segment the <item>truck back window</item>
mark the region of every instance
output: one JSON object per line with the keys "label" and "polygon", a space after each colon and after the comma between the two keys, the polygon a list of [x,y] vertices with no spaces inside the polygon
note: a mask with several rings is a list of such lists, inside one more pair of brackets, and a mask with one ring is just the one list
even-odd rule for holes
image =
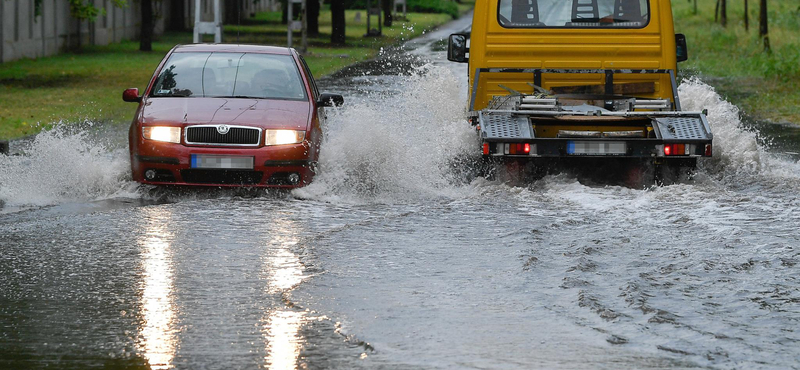
{"label": "truck back window", "polygon": [[649,0],[499,0],[498,20],[500,25],[507,28],[644,28],[649,22]]}

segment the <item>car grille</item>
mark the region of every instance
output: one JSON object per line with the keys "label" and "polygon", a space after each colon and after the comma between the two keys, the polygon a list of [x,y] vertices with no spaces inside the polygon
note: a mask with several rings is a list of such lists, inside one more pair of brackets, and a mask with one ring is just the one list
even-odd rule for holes
{"label": "car grille", "polygon": [[238,170],[212,170],[188,169],[180,171],[184,182],[188,183],[203,184],[222,184],[245,185],[256,185],[260,183],[265,175],[260,171]]}
{"label": "car grille", "polygon": [[229,131],[225,134],[220,134],[217,130],[217,126],[188,126],[186,129],[186,144],[214,145],[247,146],[256,146],[260,144],[261,130],[257,128],[239,127],[229,127]]}

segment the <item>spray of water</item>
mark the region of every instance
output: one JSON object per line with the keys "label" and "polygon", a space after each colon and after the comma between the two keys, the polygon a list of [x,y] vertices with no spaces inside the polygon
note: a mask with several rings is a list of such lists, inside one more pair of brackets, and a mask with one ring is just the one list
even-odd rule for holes
{"label": "spray of water", "polygon": [[[467,186],[462,175],[475,157],[476,135],[465,122],[463,83],[450,68],[425,64],[409,76],[397,77],[392,85],[403,87],[388,92],[374,91],[330,113],[319,165],[319,174],[311,185],[293,192],[296,197],[336,202],[382,202],[415,201],[440,197],[459,198],[488,190],[495,182],[475,181]],[[130,180],[127,147],[106,143],[92,135],[99,130],[88,123],[81,125],[59,124],[37,136],[23,148],[22,155],[0,156],[0,202],[7,207],[43,206],[68,202],[79,202],[124,197],[142,197],[142,189]],[[685,110],[708,109],[710,124],[715,135],[714,159],[701,161],[700,173],[722,184],[760,184],[764,186],[797,188],[800,175],[800,163],[778,156],[759,143],[758,132],[745,128],[741,121],[738,108],[720,98],[713,88],[696,78],[682,83],[679,91]]]}
{"label": "spray of water", "polygon": [[721,98],[712,87],[693,77],[679,86],[679,93],[684,110],[695,111],[707,109],[709,122],[714,136],[714,159],[701,161],[701,168],[708,174],[724,182],[755,182],[766,180],[776,184],[794,183],[800,176],[800,162],[793,162],[768,151],[766,147],[759,143],[758,132],[745,128],[741,120],[739,108]]}
{"label": "spray of water", "polygon": [[343,109],[331,113],[329,119],[319,165],[319,174],[310,186],[295,191],[295,196],[332,201],[393,201],[431,197],[454,196],[458,187],[458,171],[463,164],[458,160],[467,157],[476,149],[475,134],[466,123],[460,83],[448,68],[427,65],[417,69],[411,76],[402,77],[398,84],[404,88],[399,94],[372,95],[361,101],[350,103]]}
{"label": "spray of water", "polygon": [[44,206],[67,202],[100,200],[124,195],[135,196],[136,185],[130,181],[128,156],[126,148],[111,149],[107,144],[101,144],[99,139],[89,136],[93,129],[90,123],[71,125],[59,123],[52,129],[42,132],[23,148],[22,155],[0,156],[0,199],[8,207]]}

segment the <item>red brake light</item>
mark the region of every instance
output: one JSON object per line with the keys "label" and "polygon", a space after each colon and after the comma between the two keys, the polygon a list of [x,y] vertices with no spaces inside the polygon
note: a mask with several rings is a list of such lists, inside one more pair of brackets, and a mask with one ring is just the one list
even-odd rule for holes
{"label": "red brake light", "polygon": [[483,154],[485,155],[489,155],[489,143],[483,143]]}
{"label": "red brake light", "polygon": [[664,144],[664,156],[677,156],[690,155],[687,151],[690,147],[689,145],[685,144]]}
{"label": "red brake light", "polygon": [[713,152],[711,144],[706,144],[705,149],[705,156],[711,157]]}
{"label": "red brake light", "polygon": [[523,150],[525,154],[529,154],[531,149],[530,144],[525,142]]}

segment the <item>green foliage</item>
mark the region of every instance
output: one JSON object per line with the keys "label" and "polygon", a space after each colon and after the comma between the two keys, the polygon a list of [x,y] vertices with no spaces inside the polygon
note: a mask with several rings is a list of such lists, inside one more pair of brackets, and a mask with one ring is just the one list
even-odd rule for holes
{"label": "green foliage", "polygon": [[36,17],[40,16],[41,14],[42,4],[43,0],[35,0],[34,3],[34,13]]}
{"label": "green foliage", "polygon": [[434,1],[424,0],[408,0],[407,2],[409,11],[425,13],[442,13],[451,15],[454,19],[458,17],[458,8],[455,2],[443,0]]}
{"label": "green foliage", "polygon": [[768,11],[770,40],[772,53],[763,52],[763,43],[758,34],[758,22],[759,10],[757,6],[749,6],[750,29],[746,30],[744,26],[744,4],[740,1],[728,1],[729,23],[727,29],[714,22],[714,1],[698,1],[699,13],[694,15],[692,3],[681,1],[672,1],[676,32],[685,34],[689,44],[689,61],[680,65],[680,69],[698,71],[703,79],[715,86],[719,92],[752,116],[784,122],[800,122],[800,105],[794,103],[800,100],[800,32],[800,12],[797,12],[800,0],[771,1]]}
{"label": "green foliage", "polygon": [[[97,17],[100,16],[105,15],[105,9],[96,7],[92,4],[86,2],[89,0],[68,0],[69,3],[70,15],[80,20],[87,20],[90,22],[96,21]],[[121,8],[128,6],[127,0],[111,0],[114,5]],[[37,3],[41,3],[41,0],[37,0]]]}
{"label": "green foliage", "polygon": [[761,54],[763,60],[756,63],[761,73],[766,77],[775,76],[779,76],[783,78],[800,78],[800,53],[797,52],[799,45],[790,45],[769,54]]}
{"label": "green foliage", "polygon": [[[409,12],[428,13],[435,13],[448,14],[455,18],[459,16],[458,8],[455,2],[447,0],[407,0],[407,9]],[[366,9],[366,0],[345,0],[345,5],[346,9]],[[371,0],[373,6],[380,6],[381,0]]]}

